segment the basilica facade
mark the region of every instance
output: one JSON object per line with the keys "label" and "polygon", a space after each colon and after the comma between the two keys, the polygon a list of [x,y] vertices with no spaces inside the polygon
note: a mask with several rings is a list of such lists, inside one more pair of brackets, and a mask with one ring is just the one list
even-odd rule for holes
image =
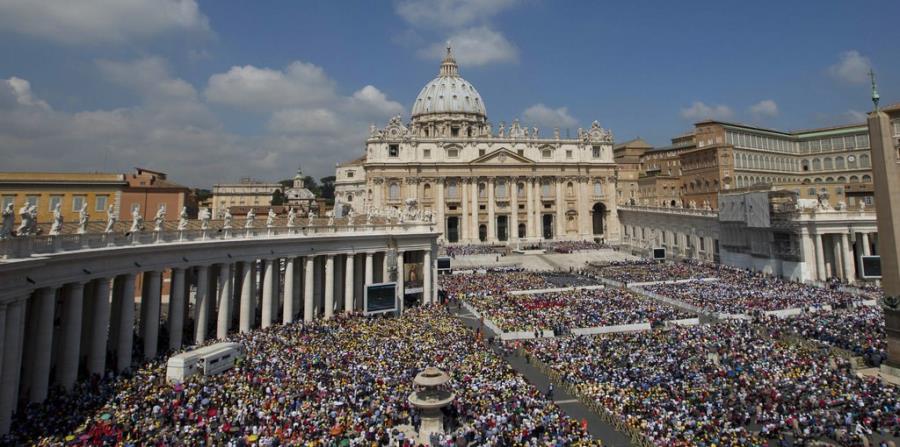
{"label": "basilica facade", "polygon": [[433,218],[446,243],[505,243],[510,245],[545,240],[619,240],[619,228],[616,207],[616,167],[613,156],[613,135],[594,121],[590,129],[578,129],[577,138],[561,138],[559,128],[544,136],[538,128],[522,126],[516,119],[508,126],[502,122],[495,130],[488,120],[484,101],[474,87],[459,75],[457,64],[449,48],[437,76],[421,90],[412,107],[410,121],[404,124],[400,117],[393,117],[384,128],[371,127],[364,157],[339,165],[336,174],[336,200],[350,205],[358,212],[377,212],[404,207],[408,199],[414,199],[418,207]]}

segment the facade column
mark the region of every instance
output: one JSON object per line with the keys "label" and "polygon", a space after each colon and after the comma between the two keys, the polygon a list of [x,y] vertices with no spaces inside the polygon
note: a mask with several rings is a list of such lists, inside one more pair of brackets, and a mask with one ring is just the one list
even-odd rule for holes
{"label": "facade column", "polygon": [[823,244],[823,234],[814,234],[815,251],[815,255],[816,277],[819,281],[823,281],[827,280],[827,273],[825,269],[825,260]]}
{"label": "facade column", "polygon": [[842,261],[844,276],[845,280],[849,283],[855,282],[855,279],[853,263],[854,263],[847,232],[843,232],[841,235]]}
{"label": "facade column", "polygon": [[158,336],[160,316],[161,292],[161,274],[158,270],[157,271],[144,272],[143,280],[149,282],[148,291],[150,297],[142,297],[142,300],[147,300],[147,323],[144,327],[143,337],[144,353],[144,359],[151,359],[157,356]]}
{"label": "facade column", "polygon": [[534,185],[534,233],[536,238],[543,239],[542,220],[542,181],[540,177],[536,177]]}
{"label": "facade column", "polygon": [[176,267],[171,269],[170,293],[168,313],[169,339],[169,350],[175,350],[180,349],[182,345],[184,322],[185,299],[186,293],[185,268]]}
{"label": "facade column", "polygon": [[381,278],[382,278],[381,282],[390,282],[389,272],[388,257],[388,251],[383,252],[381,257],[382,261],[381,263],[382,269],[382,274]]}
{"label": "facade column", "polygon": [[374,263],[374,253],[368,252],[365,257],[365,281],[364,285],[367,286],[374,283],[374,278],[373,265]]}
{"label": "facade column", "polygon": [[305,261],[304,274],[305,272],[304,289],[304,322],[312,322],[314,315],[314,288],[315,278],[314,274],[315,270],[315,256],[306,256]]}
{"label": "facade column", "polygon": [[56,288],[48,287],[39,290],[35,295],[35,309],[37,313],[35,335],[35,348],[33,354],[31,371],[32,375],[29,398],[30,402],[35,403],[41,402],[46,399],[48,391],[52,349],[54,315],[55,311]]}
{"label": "facade column", "polygon": [[833,235],[832,238],[833,265],[834,275],[842,280],[846,279],[843,274],[842,251],[840,244],[840,240],[837,235]]}
{"label": "facade column", "polygon": [[435,203],[433,214],[436,220],[435,221],[439,229],[440,237],[443,242],[447,240],[446,236],[447,228],[445,216],[445,206],[444,189],[445,179],[439,177],[436,182]]}
{"label": "facade column", "polygon": [[239,324],[239,332],[246,333],[252,330],[253,322],[255,318],[254,306],[255,296],[256,265],[255,261],[247,261],[242,263],[241,272],[242,273]]}
{"label": "facade column", "polygon": [[127,273],[122,276],[122,280],[121,295],[117,301],[119,301],[120,316],[116,324],[118,325],[117,336],[117,347],[116,351],[117,363],[117,371],[122,372],[127,370],[131,367],[132,358],[134,327],[135,301],[135,287],[136,273]]}
{"label": "facade column", "polygon": [[557,196],[556,201],[556,239],[561,240],[566,237],[565,212],[565,198],[563,184],[566,179],[559,177],[556,183]]}
{"label": "facade column", "polygon": [[488,213],[487,236],[487,242],[492,243],[497,241],[495,206],[496,199],[495,194],[495,178],[490,176],[487,180],[487,208]]}
{"label": "facade column", "polygon": [[[18,400],[19,383],[23,350],[25,322],[25,301],[29,298],[25,297],[6,305],[5,312],[0,313],[0,317],[4,317],[3,332],[2,353],[2,378],[0,378],[0,433],[8,433],[10,429],[12,416],[15,411]],[[76,375],[77,373],[77,354],[76,356]]]}
{"label": "facade column", "polygon": [[867,232],[863,232],[862,234],[861,232],[862,248],[862,252],[863,256],[870,256],[871,254],[871,248],[870,244],[869,235]]}
{"label": "facade column", "polygon": [[344,289],[344,313],[351,314],[354,310],[354,285],[355,281],[354,274],[355,254],[350,253],[346,255],[345,263],[344,280],[345,284]]}
{"label": "facade column", "polygon": [[526,238],[530,239],[535,237],[534,232],[534,211],[533,186],[534,178],[526,178],[524,182],[526,193]]}
{"label": "facade column", "polygon": [[109,278],[100,278],[94,281],[94,304],[92,310],[91,329],[91,340],[88,355],[87,367],[90,374],[97,374],[102,376],[105,370],[105,363],[107,351],[107,339],[109,331],[110,315],[110,284],[111,282]]}
{"label": "facade column", "polygon": [[216,338],[221,340],[227,338],[230,322],[232,291],[232,264],[228,263],[220,264],[219,273],[218,306],[217,317],[217,325]]}
{"label": "facade column", "polygon": [[209,266],[197,266],[197,283],[195,297],[195,344],[202,344],[207,337],[209,309],[210,304],[208,296],[209,284]]}
{"label": "facade column", "polygon": [[509,180],[507,185],[510,185],[509,191],[511,195],[510,198],[510,205],[511,211],[509,219],[508,241],[519,241],[518,226],[518,178],[514,177]]}
{"label": "facade column", "polygon": [[472,220],[471,237],[474,242],[480,242],[479,219],[478,215],[479,213],[479,204],[478,200],[479,188],[479,182],[478,178],[472,178],[471,193],[472,202],[471,206],[472,214]]}
{"label": "facade column", "polygon": [[286,266],[285,270],[283,298],[282,323],[287,324],[293,322],[294,311],[293,307],[294,291],[296,286],[295,281],[295,259],[292,257],[288,257],[285,261]]}
{"label": "facade column", "polygon": [[[59,384],[67,391],[71,391],[78,375],[78,368],[80,353],[80,338],[81,333],[84,283],[71,283],[66,285],[62,313],[62,340],[61,358],[59,363],[57,376]],[[128,311],[123,308],[123,315]]]}
{"label": "facade column", "polygon": [[465,243],[470,242],[469,230],[470,224],[469,222],[470,218],[470,214],[468,204],[468,179],[460,178],[457,184],[457,190],[461,205],[462,215],[459,224],[459,241]]}
{"label": "facade column", "polygon": [[404,272],[404,253],[398,250],[397,255],[397,290],[400,315],[404,310],[405,283]]}
{"label": "facade column", "polygon": [[[325,263],[325,276],[324,319],[330,319],[333,317],[334,309],[334,255],[327,255]],[[385,265],[387,264],[385,258]]]}
{"label": "facade column", "polygon": [[265,329],[272,325],[273,313],[273,295],[275,288],[274,280],[275,276],[275,259],[266,259],[264,262],[264,275],[262,287],[262,292],[261,327]]}
{"label": "facade column", "polygon": [[423,304],[431,304],[433,296],[432,289],[432,274],[433,270],[432,263],[432,252],[430,249],[424,251],[423,272]]}
{"label": "facade column", "polygon": [[592,239],[592,231],[590,217],[591,205],[590,207],[591,200],[590,199],[591,189],[588,177],[579,177],[578,182],[579,190],[577,204],[578,205],[579,231],[582,239]]}

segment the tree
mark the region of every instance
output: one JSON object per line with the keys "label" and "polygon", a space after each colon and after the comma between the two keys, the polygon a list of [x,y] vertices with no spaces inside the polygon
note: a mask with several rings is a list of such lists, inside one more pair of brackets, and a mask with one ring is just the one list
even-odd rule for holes
{"label": "tree", "polygon": [[321,197],[327,200],[332,201],[334,200],[334,185],[336,178],[333,174],[332,176],[327,176],[320,179],[321,183]]}
{"label": "tree", "polygon": [[272,198],[269,205],[276,206],[280,206],[284,204],[286,200],[284,193],[280,189],[276,189],[272,194]]}

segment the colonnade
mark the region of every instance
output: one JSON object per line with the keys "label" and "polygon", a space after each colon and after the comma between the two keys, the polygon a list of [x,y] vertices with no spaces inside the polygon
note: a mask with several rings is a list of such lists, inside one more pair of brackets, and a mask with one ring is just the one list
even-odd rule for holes
{"label": "colonnade", "polygon": [[436,301],[434,244],[430,249],[394,250],[397,254],[396,278],[390,277],[387,250],[349,250],[293,256],[278,255],[242,257],[230,254],[218,257],[216,262],[190,263],[185,256],[165,267],[143,268],[134,260],[134,269],[109,275],[94,274],[87,268],[81,268],[88,279],[65,281],[21,291],[13,298],[0,304],[0,433],[8,432],[14,411],[22,402],[42,402],[53,385],[70,392],[80,377],[126,371],[137,361],[148,360],[191,344],[201,344],[212,338],[223,339],[235,332],[245,332],[300,320],[311,321],[317,318],[332,318],[338,313],[363,312],[365,286],[377,282],[397,281],[399,303],[403,304],[405,263],[422,261],[422,305]]}
{"label": "colonnade", "polygon": [[631,225],[624,225],[623,242],[637,248],[647,249],[660,248],[665,248],[668,256],[709,261],[715,260],[717,239],[711,236],[697,234],[696,232],[685,232],[669,229]]}
{"label": "colonnade", "polygon": [[838,278],[843,281],[851,283],[855,282],[863,276],[861,257],[877,254],[877,233],[871,228],[852,228],[833,230],[822,229],[809,235],[813,248],[811,252],[815,261],[806,263],[812,271],[810,276],[814,279],[824,281],[830,278]]}

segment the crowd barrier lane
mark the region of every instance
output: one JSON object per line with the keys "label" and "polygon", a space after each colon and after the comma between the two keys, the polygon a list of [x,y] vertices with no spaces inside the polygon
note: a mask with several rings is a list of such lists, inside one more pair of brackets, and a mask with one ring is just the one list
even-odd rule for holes
{"label": "crowd barrier lane", "polygon": [[699,318],[686,318],[688,319],[671,320],[663,322],[667,327],[676,326],[693,326],[701,324]]}
{"label": "crowd barrier lane", "polygon": [[649,322],[647,323],[643,323],[620,325],[597,327],[572,329],[570,333],[577,335],[592,335],[609,333],[630,332],[646,330],[650,330],[651,326]]}
{"label": "crowd barrier lane", "polygon": [[553,293],[573,291],[596,290],[602,289],[606,287],[605,285],[592,285],[590,286],[583,286],[569,287],[553,288],[539,289],[521,290],[506,292],[510,295],[520,296],[523,295],[531,295],[545,293]]}
{"label": "crowd barrier lane", "polygon": [[627,283],[628,287],[641,287],[651,285],[681,284],[683,283],[698,282],[702,281],[705,282],[711,282],[718,281],[718,278],[712,277],[706,277],[704,278],[690,278],[675,280],[653,281],[645,282],[641,282]]}

